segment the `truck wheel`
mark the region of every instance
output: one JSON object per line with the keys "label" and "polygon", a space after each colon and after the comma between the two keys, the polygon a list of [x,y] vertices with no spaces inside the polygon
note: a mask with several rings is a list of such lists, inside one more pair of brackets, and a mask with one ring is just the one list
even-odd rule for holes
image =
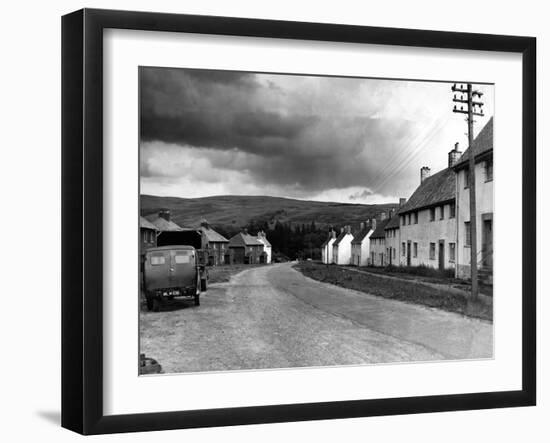
{"label": "truck wheel", "polygon": [[202,292],[206,292],[207,290],[208,285],[207,283],[207,279],[205,278],[206,279],[201,279],[200,286],[201,293]]}
{"label": "truck wheel", "polygon": [[194,302],[195,306],[200,306],[200,294],[196,294],[194,297]]}
{"label": "truck wheel", "polygon": [[158,297],[154,297],[156,298],[153,298],[152,310],[155,312],[159,312],[160,310],[160,301]]}

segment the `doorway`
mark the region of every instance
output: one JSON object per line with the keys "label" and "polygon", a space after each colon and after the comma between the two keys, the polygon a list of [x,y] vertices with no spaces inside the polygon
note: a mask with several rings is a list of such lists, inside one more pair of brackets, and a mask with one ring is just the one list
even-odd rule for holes
{"label": "doorway", "polygon": [[483,214],[482,217],[482,257],[482,267],[488,267],[492,268],[493,264],[493,246],[492,223],[492,214]]}
{"label": "doorway", "polygon": [[445,241],[443,240],[439,240],[439,269],[440,271],[444,271],[445,267]]}

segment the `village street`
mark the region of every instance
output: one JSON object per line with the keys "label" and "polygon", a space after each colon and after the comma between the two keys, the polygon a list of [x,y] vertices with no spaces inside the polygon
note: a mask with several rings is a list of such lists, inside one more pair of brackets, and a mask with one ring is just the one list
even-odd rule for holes
{"label": "village street", "polygon": [[232,277],[231,282],[213,284],[201,298],[201,307],[194,307],[191,302],[176,300],[170,302],[159,312],[142,311],[140,315],[141,349],[147,356],[157,359],[166,373],[197,371],[232,370],[418,361],[492,357],[493,329],[492,323],[422,306],[385,299],[309,279],[294,269],[290,262],[248,269]]}

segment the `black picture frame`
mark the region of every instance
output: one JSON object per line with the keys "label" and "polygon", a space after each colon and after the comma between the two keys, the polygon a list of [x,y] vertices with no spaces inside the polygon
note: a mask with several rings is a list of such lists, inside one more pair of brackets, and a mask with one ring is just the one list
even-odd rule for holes
{"label": "black picture frame", "polygon": [[[478,34],[250,19],[157,13],[83,9],[64,16],[62,20],[62,426],[83,434],[95,434],[326,419],[526,406],[536,404],[536,55],[536,38]],[[448,48],[518,53],[522,55],[522,120],[523,196],[522,219],[523,224],[522,313],[522,389],[515,391],[477,393],[265,406],[107,416],[103,412],[102,272],[103,192],[102,175],[103,139],[103,30],[108,28],[307,40],[437,48]]]}

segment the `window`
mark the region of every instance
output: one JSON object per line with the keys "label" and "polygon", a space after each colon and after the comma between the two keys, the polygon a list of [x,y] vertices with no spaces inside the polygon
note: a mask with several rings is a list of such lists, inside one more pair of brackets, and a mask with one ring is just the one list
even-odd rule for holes
{"label": "window", "polygon": [[418,224],[418,212],[415,212],[414,215],[414,224]]}
{"label": "window", "polygon": [[411,223],[411,216],[410,212],[407,216],[407,219],[408,223],[406,224],[410,225]]}
{"label": "window", "polygon": [[156,266],[165,264],[165,256],[162,254],[155,254],[150,256],[151,265]]}
{"label": "window", "polygon": [[429,256],[430,260],[435,260],[436,252],[436,244],[434,243],[430,243],[430,245]]}
{"label": "window", "polygon": [[492,159],[486,161],[485,164],[485,180],[488,181],[492,181],[493,179],[493,159],[491,158]]}
{"label": "window", "polygon": [[434,221],[435,219],[435,208],[430,208],[430,213],[429,218],[430,216],[430,221]]}
{"label": "window", "polygon": [[415,257],[415,259],[418,255],[418,244],[419,243],[415,242],[413,244],[413,257]]}
{"label": "window", "polygon": [[444,218],[444,205],[440,207],[440,220],[443,220]]}
{"label": "window", "polygon": [[449,261],[454,262],[455,260],[455,243],[449,243]]}
{"label": "window", "polygon": [[464,187],[465,189],[469,187],[469,183],[470,179],[469,169],[465,169],[464,172]]}
{"label": "window", "polygon": [[142,234],[142,240],[143,242],[147,242],[147,231],[143,231]]}
{"label": "window", "polygon": [[393,248],[393,259],[396,259],[396,250],[397,249]]}
{"label": "window", "polygon": [[405,216],[401,216],[400,219],[401,217],[401,224],[402,226],[405,225]]}
{"label": "window", "polygon": [[402,256],[405,256],[406,254],[406,246],[405,242],[402,242]]}
{"label": "window", "polygon": [[464,223],[465,233],[465,246],[469,247],[471,244],[471,238],[470,233],[471,235],[470,228],[470,222],[466,222]]}
{"label": "window", "polygon": [[455,218],[456,210],[456,206],[454,202],[450,204],[450,218]]}
{"label": "window", "polygon": [[179,252],[176,252],[176,254],[174,258],[175,263],[178,264],[186,264],[191,262],[192,254],[192,253],[191,253],[183,251]]}

